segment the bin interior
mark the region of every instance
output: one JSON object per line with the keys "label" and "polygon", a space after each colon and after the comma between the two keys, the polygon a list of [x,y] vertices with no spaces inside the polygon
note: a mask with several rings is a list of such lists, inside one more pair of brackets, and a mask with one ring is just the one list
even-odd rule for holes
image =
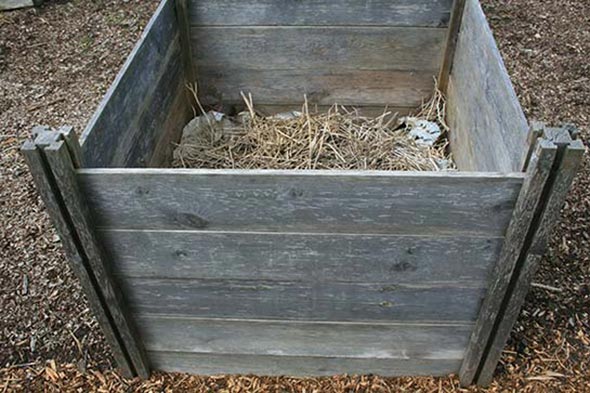
{"label": "bin interior", "polygon": [[[141,40],[81,138],[87,167],[170,167],[173,144],[180,140],[182,129],[195,114],[187,87],[185,65],[190,63],[196,74],[199,99],[204,108],[230,113],[245,109],[241,93],[251,93],[257,110],[269,114],[300,109],[305,95],[311,106],[321,111],[336,103],[357,108],[364,115],[377,115],[385,109],[402,114],[411,112],[432,95],[445,51],[452,0],[357,1],[334,2],[326,0],[303,2],[290,0],[200,1],[188,1],[188,17],[191,52],[190,62],[183,58],[182,34],[172,2],[163,1]],[[447,97],[447,116],[450,127],[450,147],[459,171],[520,172],[526,153],[527,124],[478,1],[468,1],[457,44]]]}

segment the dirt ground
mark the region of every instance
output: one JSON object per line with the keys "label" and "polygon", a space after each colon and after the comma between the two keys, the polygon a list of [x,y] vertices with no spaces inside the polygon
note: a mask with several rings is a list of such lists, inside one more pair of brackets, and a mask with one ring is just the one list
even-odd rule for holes
{"label": "dirt ground", "polygon": [[[460,390],[456,376],[440,378],[381,378],[370,376],[346,376],[312,379],[244,377],[204,377],[157,373],[148,381],[122,379],[112,368],[112,358],[76,280],[64,259],[59,240],[50,223],[18,149],[35,124],[57,126],[68,123],[81,132],[157,5],[157,0],[73,1],[49,1],[40,9],[0,13],[0,391],[159,391],[362,392],[435,392],[480,391],[476,389]],[[590,166],[586,159],[562,213],[563,219],[552,238],[551,244],[499,366],[490,392],[590,392]],[[590,108],[590,1],[584,0],[483,0],[484,5],[528,118],[577,124],[581,129],[582,139],[588,144]]]}

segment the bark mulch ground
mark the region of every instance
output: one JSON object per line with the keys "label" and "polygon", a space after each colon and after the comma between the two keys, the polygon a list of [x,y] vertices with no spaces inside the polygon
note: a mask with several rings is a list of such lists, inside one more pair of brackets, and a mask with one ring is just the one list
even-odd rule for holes
{"label": "bark mulch ground", "polygon": [[[82,130],[157,5],[156,0],[78,1],[48,1],[42,8],[0,13],[0,224],[0,392],[19,391],[114,391],[335,392],[437,392],[482,391],[475,388],[460,390],[456,376],[440,378],[382,378],[371,376],[343,376],[313,379],[246,377],[205,377],[157,373],[147,381],[122,379],[112,368],[112,358],[76,280],[64,259],[59,240],[50,224],[18,149],[34,124],[57,126],[68,123]],[[587,158],[562,213],[562,221],[553,235],[551,244],[502,359],[490,392],[590,392],[590,197],[590,166]],[[485,7],[528,118],[573,123],[581,127],[583,140],[588,144],[590,111],[590,3],[586,0],[484,0]]]}

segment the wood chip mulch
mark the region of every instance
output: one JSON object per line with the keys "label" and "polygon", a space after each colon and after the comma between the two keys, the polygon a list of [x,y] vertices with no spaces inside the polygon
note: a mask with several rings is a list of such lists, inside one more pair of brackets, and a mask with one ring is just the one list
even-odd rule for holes
{"label": "wood chip mulch", "polygon": [[[249,377],[204,377],[157,373],[147,381],[122,379],[112,368],[112,358],[77,282],[64,258],[59,241],[49,221],[18,149],[34,124],[57,126],[68,123],[82,130],[157,5],[157,0],[98,0],[94,1],[47,1],[43,8],[0,13],[0,393],[16,391],[93,392],[130,392],[206,391],[235,392],[477,392],[590,392],[590,162],[586,159],[562,214],[563,219],[552,238],[551,244],[504,354],[492,386],[488,389],[460,389],[456,376],[440,378],[382,378],[370,376],[340,376],[331,378],[305,379]],[[587,145],[590,134],[590,1],[584,0],[483,0],[484,5],[528,118],[573,123],[582,128],[581,136]]]}

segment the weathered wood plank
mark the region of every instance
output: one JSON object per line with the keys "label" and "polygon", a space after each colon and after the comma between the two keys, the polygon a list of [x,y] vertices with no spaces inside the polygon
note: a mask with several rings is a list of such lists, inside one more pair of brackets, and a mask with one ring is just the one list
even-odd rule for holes
{"label": "weathered wood plank", "polygon": [[[518,317],[526,296],[538,267],[540,261],[545,251],[550,234],[558,221],[561,209],[584,155],[585,149],[582,141],[570,141],[563,144],[556,142],[558,146],[557,162],[549,180],[551,187],[543,196],[542,216],[538,221],[538,226],[528,249],[528,254],[520,266],[516,267],[515,277],[513,278],[511,291],[504,302],[502,315],[492,340],[489,345],[489,349],[482,364],[477,381],[478,385],[486,386],[490,384],[495,369],[512,328]],[[561,130],[562,135],[569,139],[567,131]]]}
{"label": "weathered wood plank", "polygon": [[471,325],[452,325],[379,324],[296,322],[250,320],[187,319],[137,315],[147,351],[250,355],[315,356],[340,358],[391,359],[462,359],[472,327]]}
{"label": "weathered wood plank", "polygon": [[174,144],[180,141],[184,126],[195,114],[191,105],[186,104],[195,98],[187,99],[188,95],[192,95],[185,86],[178,86],[174,100],[170,106],[168,112],[161,112],[168,115],[161,126],[158,138],[154,138],[154,142],[157,139],[151,158],[147,166],[151,168],[165,168],[171,165],[173,153],[175,146]]}
{"label": "weathered wood plank", "polygon": [[191,84],[196,82],[196,70],[193,63],[192,46],[190,32],[189,12],[188,7],[187,0],[174,0],[176,10],[177,22],[180,34],[179,38],[181,47],[181,55],[184,67],[186,82]]}
{"label": "weathered wood plank", "polygon": [[42,151],[31,141],[27,141],[21,149],[33,178],[38,191],[44,203],[64,249],[70,266],[78,278],[83,289],[89,305],[103,333],[118,366],[124,376],[133,377],[135,372],[134,367],[127,355],[118,335],[116,327],[113,323],[103,301],[101,291],[96,282],[77,236],[69,218],[64,203],[56,186],[51,171],[42,155]]}
{"label": "weathered wood plank", "polygon": [[447,93],[449,78],[455,57],[457,43],[459,32],[461,28],[466,1],[467,0],[455,0],[453,3],[447,36],[445,49],[438,79],[438,89],[445,94]]}
{"label": "weathered wood plank", "polygon": [[240,92],[252,92],[256,108],[258,104],[280,105],[298,103],[300,107],[306,94],[310,104],[329,105],[336,103],[343,105],[368,106],[381,106],[381,111],[386,106],[416,108],[429,98],[433,91],[434,81],[433,72],[381,71],[356,71],[335,72],[320,70],[301,71],[285,70],[230,70],[218,67],[200,69],[200,84],[201,100],[205,103],[243,103]]}
{"label": "weathered wood plank", "polygon": [[144,352],[128,313],[122,295],[110,273],[109,264],[102,249],[101,249],[93,231],[94,227],[88,209],[83,200],[76,182],[75,171],[68,148],[63,140],[52,144],[44,149],[44,153],[54,178],[56,187],[59,191],[69,218],[70,224],[75,231],[77,240],[82,248],[97,285],[100,290],[106,306],[126,351],[138,375],[145,378],[149,377],[149,366]]}
{"label": "weathered wood plank", "polygon": [[79,171],[78,178],[99,226],[105,228],[132,229],[204,229],[216,231],[302,232],[388,234],[460,234],[491,236],[504,236],[522,181],[522,174],[500,176],[486,174],[342,171],[204,170],[138,169],[134,170],[96,169]]}
{"label": "weathered wood plank", "polygon": [[476,282],[485,283],[490,270],[497,259],[503,242],[502,238],[399,236],[261,233],[173,231],[135,231],[117,230],[99,232],[110,255],[116,273],[128,277],[159,278],[185,278],[218,279],[222,278],[276,280],[323,280],[345,282],[405,283],[444,282]]}
{"label": "weathered wood plank", "polygon": [[128,278],[124,281],[127,296],[134,312],[139,313],[195,317],[228,318],[273,319],[326,321],[474,321],[485,291],[480,283],[428,283],[413,285],[370,283],[333,283],[320,280],[309,282],[287,281],[218,279],[214,280],[180,279],[158,279]]}
{"label": "weathered wood plank", "polygon": [[42,0],[0,0],[0,11],[5,11],[29,7],[37,6],[42,4]]}
{"label": "weathered wood plank", "polygon": [[[82,136],[82,148],[87,167],[98,167],[146,166],[150,161],[156,143],[162,133],[175,132],[175,128],[182,128],[187,118],[169,130],[162,129],[168,118],[175,115],[170,113],[185,108],[170,108],[176,94],[175,89],[183,89],[184,76],[181,70],[181,54],[175,8],[173,0],[165,0],[161,4],[146,28],[144,34],[126,62]],[[188,99],[183,105],[189,106]]]}
{"label": "weathered wood plank", "polygon": [[195,62],[199,68],[217,68],[227,72],[238,69],[269,70],[306,70],[325,69],[332,72],[369,70],[378,71],[388,70],[409,71],[431,71],[433,76],[438,72],[447,29],[381,27],[377,28],[363,27],[212,27],[192,27]]}
{"label": "weathered wood plank", "polygon": [[[182,63],[172,60],[164,71],[152,95],[145,103],[145,108],[142,114],[120,139],[120,145],[114,149],[113,161],[124,167],[147,167],[153,156],[158,142],[165,134],[180,134],[190,117],[187,103],[186,84],[183,76]],[[179,93],[183,93],[185,99],[178,108],[173,106]],[[171,124],[170,120],[175,120],[177,124]],[[172,128],[164,129],[165,125]]]}
{"label": "weathered wood plank", "polygon": [[528,125],[495,42],[478,0],[467,0],[464,13],[462,27],[458,40],[448,91],[448,113],[449,125],[453,131],[450,135],[453,153],[459,169],[467,171],[495,171],[508,172],[521,170],[527,151]]}
{"label": "weathered wood plank", "polygon": [[330,0],[297,1],[287,0],[244,0],[237,2],[229,0],[219,0],[215,1],[191,1],[190,13],[192,25],[211,26],[248,26],[265,25],[308,26],[312,25],[323,26],[363,26],[367,25],[443,27],[448,24],[452,0],[374,0],[369,2],[362,0],[348,0],[335,2]]}
{"label": "weathered wood plank", "polygon": [[150,358],[155,369],[175,372],[181,372],[207,375],[236,374],[276,375],[299,376],[330,376],[342,374],[373,374],[385,376],[414,376],[425,375],[434,376],[445,375],[456,372],[461,361],[456,359],[446,360],[438,359],[434,360],[424,359],[357,359],[335,358],[245,355],[150,352]]}
{"label": "weathered wood plank", "polygon": [[488,342],[493,336],[498,318],[501,313],[505,296],[508,292],[515,268],[526,255],[526,250],[534,232],[535,219],[538,215],[544,189],[549,178],[557,152],[557,148],[552,142],[545,140],[540,140],[532,156],[525,181],[523,185],[505,238],[505,242],[499,259],[490,277],[490,284],[479,314],[460,372],[461,381],[462,385],[470,385],[477,379],[481,363],[488,349]]}

